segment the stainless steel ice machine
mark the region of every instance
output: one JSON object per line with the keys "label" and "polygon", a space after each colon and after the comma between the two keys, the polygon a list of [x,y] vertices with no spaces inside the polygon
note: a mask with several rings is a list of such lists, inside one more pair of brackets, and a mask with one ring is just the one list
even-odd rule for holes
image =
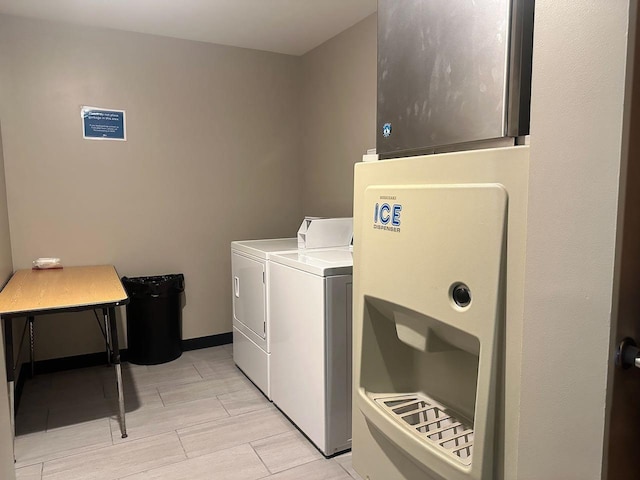
{"label": "stainless steel ice machine", "polygon": [[489,146],[496,146],[495,140],[528,135],[534,0],[378,0],[377,152],[383,158],[451,150],[451,145],[459,145],[458,150],[472,148],[473,142],[484,142]]}

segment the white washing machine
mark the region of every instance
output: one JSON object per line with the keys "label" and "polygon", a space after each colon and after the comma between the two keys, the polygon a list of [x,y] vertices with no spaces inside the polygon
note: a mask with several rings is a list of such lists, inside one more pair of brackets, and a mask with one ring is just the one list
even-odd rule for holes
{"label": "white washing machine", "polygon": [[269,316],[267,304],[269,256],[274,252],[297,250],[297,238],[239,241],[231,242],[233,291],[233,357],[236,364],[270,400],[271,399],[269,375],[270,352],[269,331]]}
{"label": "white washing machine", "polygon": [[316,446],[327,457],[351,448],[351,361],[352,253],[349,247],[335,249],[303,251],[273,254],[270,259],[270,267],[268,272],[271,346],[271,393],[273,402]]}

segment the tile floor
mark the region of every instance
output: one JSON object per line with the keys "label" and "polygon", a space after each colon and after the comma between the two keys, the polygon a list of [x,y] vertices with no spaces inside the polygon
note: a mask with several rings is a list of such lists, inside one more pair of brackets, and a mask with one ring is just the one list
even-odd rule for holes
{"label": "tile floor", "polygon": [[327,461],[233,364],[231,344],[218,347],[186,352],[179,359],[163,365],[143,366],[123,364],[128,438],[122,440],[116,413],[117,406],[114,370],[106,366],[82,369],[39,376],[26,382],[16,422],[17,435],[15,445],[17,480],[248,480],[261,479],[284,480],[349,480],[361,478],[352,470],[350,452]]}

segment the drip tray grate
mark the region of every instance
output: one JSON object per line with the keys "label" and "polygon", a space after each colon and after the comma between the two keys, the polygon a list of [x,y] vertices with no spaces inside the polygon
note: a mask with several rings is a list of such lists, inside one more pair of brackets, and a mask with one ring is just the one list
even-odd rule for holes
{"label": "drip tray grate", "polygon": [[471,465],[474,431],[468,422],[428,397],[421,394],[403,394],[401,395],[391,395],[377,396],[373,399],[382,409],[396,421],[413,432],[417,437],[444,452],[454,459],[467,466]]}

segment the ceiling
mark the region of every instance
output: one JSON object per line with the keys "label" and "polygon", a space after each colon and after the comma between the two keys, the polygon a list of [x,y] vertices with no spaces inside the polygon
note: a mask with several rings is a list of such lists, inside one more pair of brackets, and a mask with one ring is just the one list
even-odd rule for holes
{"label": "ceiling", "polygon": [[302,55],[376,11],[376,0],[0,0],[0,14],[5,14],[131,31],[295,55]]}

